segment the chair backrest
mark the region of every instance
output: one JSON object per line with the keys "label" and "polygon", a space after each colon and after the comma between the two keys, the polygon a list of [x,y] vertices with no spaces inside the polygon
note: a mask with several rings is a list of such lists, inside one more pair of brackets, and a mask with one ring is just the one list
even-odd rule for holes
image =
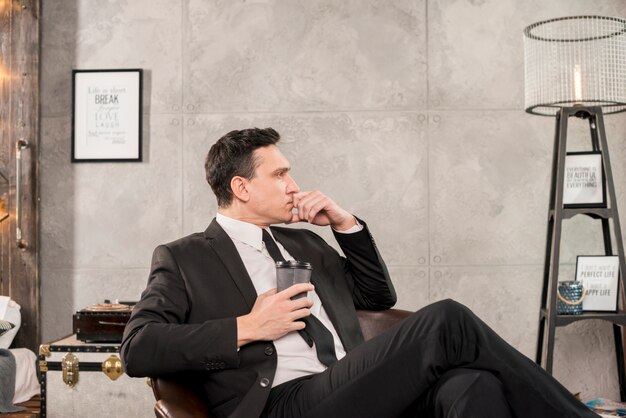
{"label": "chair backrest", "polygon": [[[181,382],[174,379],[162,378],[152,378],[152,387],[157,402],[154,409],[157,418],[210,418],[206,407],[196,394]],[[413,312],[397,309],[391,309],[380,311],[374,311],[358,310],[357,314],[365,340],[368,340],[376,336],[411,314]]]}

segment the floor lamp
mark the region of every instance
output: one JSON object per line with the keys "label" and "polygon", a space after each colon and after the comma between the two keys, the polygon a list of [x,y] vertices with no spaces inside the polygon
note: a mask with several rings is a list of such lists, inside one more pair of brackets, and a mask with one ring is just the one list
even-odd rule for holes
{"label": "floor lamp", "polygon": [[[621,399],[626,401],[624,355],[622,327],[626,325],[624,286],[625,259],[614,185],[603,115],[626,111],[626,20],[614,17],[588,16],[574,16],[547,20],[532,24],[524,29],[525,75],[525,109],[529,114],[556,117],[544,270],[536,361],[552,374],[555,328],[580,320],[601,319],[613,323]],[[578,215],[585,215],[600,221],[604,242],[603,255],[618,257],[619,267],[616,309],[611,311],[587,311],[579,315],[558,314],[557,305],[561,235],[563,221]],[[588,197],[572,203],[568,194],[567,175],[568,163],[567,132],[569,117],[583,118],[589,122],[590,142],[590,154],[600,155],[600,186],[603,197],[597,200]]]}

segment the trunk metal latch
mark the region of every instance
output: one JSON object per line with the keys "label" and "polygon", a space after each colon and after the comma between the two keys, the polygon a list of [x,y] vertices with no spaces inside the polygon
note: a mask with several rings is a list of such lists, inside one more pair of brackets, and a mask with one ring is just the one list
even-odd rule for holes
{"label": "trunk metal latch", "polygon": [[65,384],[73,388],[78,382],[79,378],[79,361],[77,357],[71,353],[67,353],[63,358],[61,362],[62,368],[62,377]]}

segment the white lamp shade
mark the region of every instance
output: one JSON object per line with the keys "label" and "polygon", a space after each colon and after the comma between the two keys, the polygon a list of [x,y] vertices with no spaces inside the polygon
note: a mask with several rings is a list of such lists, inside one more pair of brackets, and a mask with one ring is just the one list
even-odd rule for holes
{"label": "white lamp shade", "polygon": [[574,16],[547,20],[532,24],[524,29],[525,73],[525,109],[528,113],[553,117],[561,107],[582,106],[601,106],[605,115],[626,110],[626,20],[622,18],[595,16]]}

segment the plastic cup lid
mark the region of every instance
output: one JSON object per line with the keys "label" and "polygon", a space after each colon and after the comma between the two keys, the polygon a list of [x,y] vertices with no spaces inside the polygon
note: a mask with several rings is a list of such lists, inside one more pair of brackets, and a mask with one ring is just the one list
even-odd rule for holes
{"label": "plastic cup lid", "polygon": [[288,260],[290,261],[280,261],[276,262],[276,268],[282,268],[303,269],[313,269],[311,264],[312,263],[293,260]]}

